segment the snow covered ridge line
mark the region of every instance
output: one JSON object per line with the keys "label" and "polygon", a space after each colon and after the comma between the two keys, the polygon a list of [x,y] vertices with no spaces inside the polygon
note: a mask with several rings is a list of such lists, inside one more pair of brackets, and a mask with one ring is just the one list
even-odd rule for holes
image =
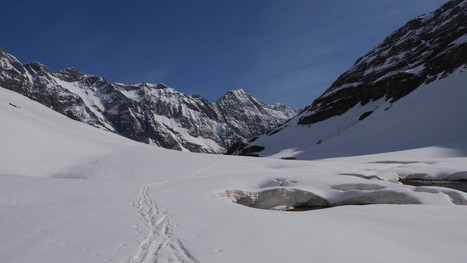
{"label": "snow covered ridge line", "polygon": [[[387,37],[379,45],[362,57],[347,71],[340,76],[322,95],[298,115],[270,133],[236,146],[228,151],[235,154],[257,156],[273,156],[283,158],[300,158],[309,159],[337,156],[339,151],[343,154],[366,154],[437,145],[463,139],[463,135],[457,131],[466,129],[466,120],[457,112],[465,112],[465,102],[467,95],[465,88],[467,67],[467,29],[465,25],[467,20],[467,0],[454,0],[448,2],[430,14],[413,19]],[[344,145],[352,144],[354,149],[339,147],[337,141]],[[389,137],[391,144],[387,143]]]}
{"label": "snow covered ridge line", "polygon": [[243,90],[230,91],[216,102],[210,102],[198,95],[188,96],[162,84],[150,84],[146,83],[134,84],[108,83],[104,78],[81,73],[72,67],[56,73],[50,72],[46,66],[35,62],[24,65],[13,56],[0,49],[0,86],[17,92],[41,103],[71,118],[121,135],[137,141],[176,150],[212,153],[223,153],[231,144],[269,131],[296,115],[299,111],[280,104],[266,104],[254,98]]}
{"label": "snow covered ridge line", "polygon": [[308,115],[304,114],[297,123],[304,125],[311,124],[343,113],[358,103],[366,104],[384,97],[388,101],[394,102],[405,96],[417,88],[423,83],[428,83],[437,79],[440,74],[446,76],[461,66],[467,63],[466,49],[467,45],[463,39],[467,33],[467,27],[464,26],[467,19],[467,13],[465,9],[466,0],[454,0],[447,3],[435,11],[424,17],[417,17],[387,37],[382,43],[362,57],[346,72],[341,75],[313,104],[307,107]]}

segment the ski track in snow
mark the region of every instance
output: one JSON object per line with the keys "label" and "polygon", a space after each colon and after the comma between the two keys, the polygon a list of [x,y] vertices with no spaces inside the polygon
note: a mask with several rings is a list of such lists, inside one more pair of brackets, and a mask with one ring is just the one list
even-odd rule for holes
{"label": "ski track in snow", "polygon": [[166,212],[159,208],[154,198],[150,193],[151,188],[157,185],[165,184],[166,182],[144,185],[137,198],[133,203],[133,205],[137,213],[138,218],[145,224],[148,229],[148,234],[139,245],[138,251],[135,256],[131,259],[130,263],[136,263],[175,262],[198,262],[177,238],[174,234]]}
{"label": "ski track in snow", "polygon": [[190,175],[188,179],[197,179],[197,176],[202,173],[206,172],[208,170],[213,169],[220,166],[224,165],[228,163],[231,163],[231,161],[224,161],[219,163],[218,163],[204,167],[194,172]]}

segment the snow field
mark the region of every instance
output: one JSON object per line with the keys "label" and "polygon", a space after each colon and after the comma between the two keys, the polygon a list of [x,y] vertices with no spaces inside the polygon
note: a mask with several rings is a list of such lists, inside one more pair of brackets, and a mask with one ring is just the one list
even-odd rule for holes
{"label": "snow field", "polygon": [[[466,262],[467,231],[464,226],[467,210],[461,203],[467,198],[465,193],[445,188],[405,186],[397,182],[397,178],[422,173],[431,178],[443,178],[454,175],[464,177],[467,166],[465,142],[441,147],[436,146],[389,153],[311,161],[296,161],[222,156],[170,151],[130,141],[113,134],[73,121],[15,93],[0,88],[0,120],[8,125],[2,126],[0,140],[0,262],[195,262]],[[242,206],[219,194],[227,191],[260,192],[274,189],[279,193],[297,189],[318,195],[331,203],[337,203],[350,198],[377,195],[378,202],[388,200],[384,193],[401,193],[420,204],[379,204],[362,206],[352,205],[302,212],[285,212]]]}

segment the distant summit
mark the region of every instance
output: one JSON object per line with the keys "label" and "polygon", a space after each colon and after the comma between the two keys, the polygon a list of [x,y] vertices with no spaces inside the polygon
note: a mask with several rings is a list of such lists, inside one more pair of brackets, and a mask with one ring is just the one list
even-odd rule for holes
{"label": "distant summit", "polygon": [[252,97],[243,90],[230,91],[217,101],[212,103],[198,95],[190,96],[179,92],[162,83],[156,84],[145,83],[133,84],[109,83],[102,77],[84,74],[71,67],[55,73],[51,72],[45,65],[35,62],[24,65],[13,56],[0,49],[0,86],[20,93],[49,107],[71,118],[124,136],[134,140],[171,149],[210,153],[223,153],[231,144],[269,131],[296,115],[298,111],[284,105],[266,104]]}

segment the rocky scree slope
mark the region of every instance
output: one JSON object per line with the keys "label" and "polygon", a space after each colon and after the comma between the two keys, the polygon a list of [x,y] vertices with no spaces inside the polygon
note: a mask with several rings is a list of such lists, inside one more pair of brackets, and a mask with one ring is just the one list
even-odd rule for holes
{"label": "rocky scree slope", "polygon": [[[256,138],[235,145],[227,151],[232,154],[249,155],[258,156],[270,143],[278,139],[275,135],[290,127],[309,127],[310,139],[319,144],[351,127],[356,124],[363,121],[382,105],[393,104],[422,85],[445,78],[457,69],[467,64],[467,0],[451,0],[435,11],[412,19],[402,27],[391,34],[375,48],[357,60],[353,66],[339,77],[323,94],[297,116],[267,135],[263,136],[261,140],[255,141]],[[296,146],[289,143],[281,137],[283,149],[292,148]],[[334,117],[339,118],[344,114],[352,116],[340,121],[334,120],[328,121]],[[325,122],[328,124],[321,123],[319,128],[314,124]],[[391,110],[389,105],[386,110]]]}
{"label": "rocky scree slope", "polygon": [[296,115],[299,111],[280,104],[266,104],[252,97],[243,90],[230,91],[217,101],[212,103],[198,95],[188,96],[162,84],[128,84],[110,83],[101,77],[81,73],[72,67],[54,74],[45,66],[37,62],[22,64],[13,56],[0,49],[0,86],[22,94],[71,118],[121,135],[134,140],[171,149],[210,153],[223,153],[227,147],[234,143],[269,131]]}

